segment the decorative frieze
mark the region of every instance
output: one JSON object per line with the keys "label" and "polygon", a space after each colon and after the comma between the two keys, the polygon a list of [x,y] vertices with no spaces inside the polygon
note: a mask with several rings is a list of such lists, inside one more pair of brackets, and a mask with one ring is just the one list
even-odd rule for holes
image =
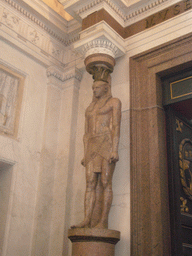
{"label": "decorative frieze", "polygon": [[4,11],[2,17],[2,22],[12,29],[15,29],[13,30],[18,31],[20,20],[18,17],[8,11],[9,10],[4,9]]}
{"label": "decorative frieze", "polygon": [[[19,13],[26,17],[29,20],[43,30],[61,43],[65,45],[69,45],[73,40],[68,40],[67,35],[65,36],[67,37],[63,37],[57,33],[46,24],[40,20],[32,13],[31,13],[20,5],[14,1],[12,0],[4,0],[4,2],[5,2],[15,10]],[[11,17],[10,25],[18,20],[18,19],[15,15],[15,18]],[[78,38],[76,35],[75,36],[74,40]],[[8,20],[5,21],[8,22]],[[67,28],[67,23],[66,26]]]}

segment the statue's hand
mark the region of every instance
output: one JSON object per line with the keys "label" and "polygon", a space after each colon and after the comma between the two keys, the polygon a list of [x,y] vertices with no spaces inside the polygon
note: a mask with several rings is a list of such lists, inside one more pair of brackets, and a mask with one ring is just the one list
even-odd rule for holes
{"label": "statue's hand", "polygon": [[81,161],[81,163],[85,168],[85,159],[84,157]]}
{"label": "statue's hand", "polygon": [[116,163],[119,159],[119,156],[117,152],[112,152],[110,157],[110,161],[108,162],[112,163]]}

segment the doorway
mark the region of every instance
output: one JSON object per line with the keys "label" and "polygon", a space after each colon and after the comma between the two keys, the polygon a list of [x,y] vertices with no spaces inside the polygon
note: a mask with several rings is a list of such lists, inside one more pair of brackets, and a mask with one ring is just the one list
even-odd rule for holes
{"label": "doorway", "polygon": [[8,215],[9,202],[11,190],[11,185],[13,169],[13,164],[6,161],[4,161],[0,160],[0,254],[1,256],[3,252],[3,248],[5,237],[6,226]]}
{"label": "doorway", "polygon": [[135,56],[130,59],[130,129],[131,143],[130,141],[131,161],[131,255],[138,256],[143,256],[147,255],[154,256],[158,255],[171,256],[171,242],[169,201],[168,180],[166,133],[165,127],[166,113],[164,109],[162,100],[163,96],[161,77],[175,74],[179,71],[192,67],[192,33]]}
{"label": "doorway", "polygon": [[192,70],[187,71],[183,71],[179,74],[168,77],[163,79],[164,103],[166,115],[167,154],[168,172],[169,202],[170,216],[171,244],[171,255],[178,256],[192,256]]}

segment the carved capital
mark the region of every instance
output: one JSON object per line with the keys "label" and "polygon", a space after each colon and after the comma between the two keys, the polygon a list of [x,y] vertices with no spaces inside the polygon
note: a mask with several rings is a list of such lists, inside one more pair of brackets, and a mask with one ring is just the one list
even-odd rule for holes
{"label": "carved capital", "polygon": [[60,70],[56,67],[54,66],[50,66],[47,70],[47,76],[49,80],[48,82],[57,86],[61,89],[63,89],[67,87],[74,86],[78,88],[79,88],[79,84],[82,78],[82,74],[80,70],[79,70],[75,67],[68,69],[63,70],[65,71]]}
{"label": "carved capital", "polygon": [[126,51],[125,50],[124,46],[125,44],[123,39],[116,34],[118,33],[114,31],[106,22],[102,21],[101,22],[89,28],[88,28],[80,33],[80,39],[79,41],[74,43],[74,49],[79,52],[86,58],[90,56],[90,55],[97,54],[107,55],[115,59],[116,58],[124,55]]}
{"label": "carved capital", "polygon": [[95,82],[96,81],[101,81],[108,82],[109,76],[111,72],[112,74],[113,70],[113,69],[103,64],[99,64],[97,65],[93,65],[88,69],[87,70],[91,75],[92,73],[92,76]]}
{"label": "carved capital", "polygon": [[98,54],[98,53],[102,54],[106,54],[114,58],[115,58],[118,52],[118,48],[113,43],[106,39],[96,39],[87,43],[83,46],[82,53],[84,54],[85,58],[93,54]]}
{"label": "carved capital", "polygon": [[55,67],[53,66],[51,66],[47,69],[46,74],[47,72],[47,76],[50,80],[51,77],[55,77],[54,78],[59,80],[59,81],[63,82],[63,73]]}
{"label": "carved capital", "polygon": [[111,42],[107,40],[101,39],[95,39],[85,45],[84,44],[83,50],[82,50],[85,57],[85,64],[87,72],[89,72],[93,77],[94,81],[100,81],[98,80],[107,81],[108,79],[109,74],[113,72],[113,70],[115,63],[115,56],[116,56],[118,52],[118,48]]}
{"label": "carved capital", "polygon": [[108,81],[109,74],[113,72],[113,70],[115,63],[115,59],[108,55],[99,53],[101,54],[94,54],[87,57],[84,62],[86,67],[87,72],[91,74],[93,77],[94,81]]}

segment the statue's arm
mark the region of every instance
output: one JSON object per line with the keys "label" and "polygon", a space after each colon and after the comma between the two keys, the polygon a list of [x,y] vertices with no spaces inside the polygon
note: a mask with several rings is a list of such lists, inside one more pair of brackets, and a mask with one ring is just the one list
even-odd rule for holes
{"label": "statue's arm", "polygon": [[112,107],[113,111],[112,118],[112,147],[111,162],[117,162],[119,159],[118,152],[118,148],[120,135],[120,131],[121,115],[121,101],[118,99],[114,98],[113,100]]}
{"label": "statue's arm", "polygon": [[84,157],[81,162],[82,165],[85,166],[85,158],[87,149],[88,141],[88,121],[86,115],[85,116],[85,132],[83,137],[84,149]]}

